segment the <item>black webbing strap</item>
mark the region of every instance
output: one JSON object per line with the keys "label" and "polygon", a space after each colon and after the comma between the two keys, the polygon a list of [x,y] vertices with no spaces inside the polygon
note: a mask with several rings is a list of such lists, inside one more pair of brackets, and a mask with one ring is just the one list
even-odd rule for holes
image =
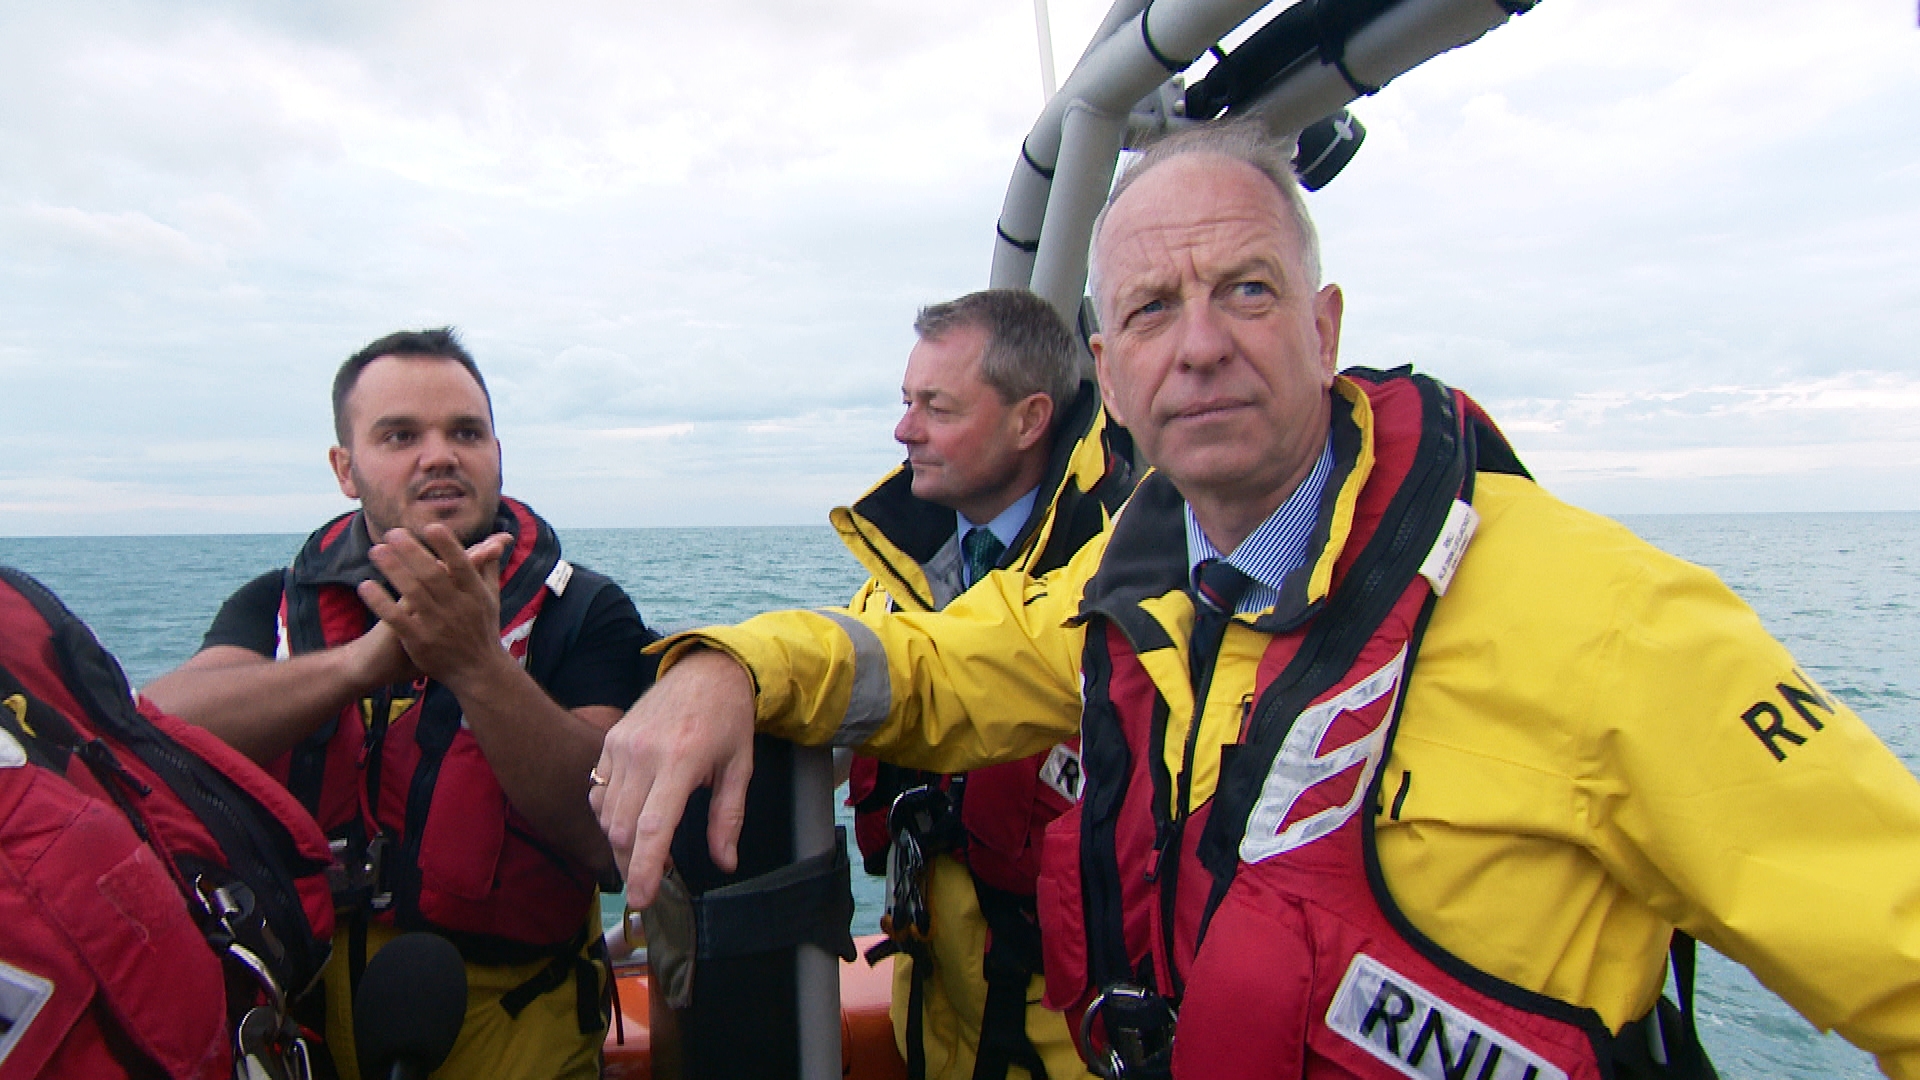
{"label": "black webbing strap", "polygon": [[1689,1028],[1693,1027],[1694,1020],[1693,1005],[1697,957],[1695,939],[1682,931],[1675,930],[1671,938],[1669,953],[1675,979],[1680,1008],[1687,1020]]}
{"label": "black webbing strap", "polygon": [[502,1009],[515,1018],[535,999],[563,985],[572,972],[574,955],[555,955],[550,962],[534,975],[500,997],[499,1002]]}
{"label": "black webbing strap", "polygon": [[499,1004],[510,1017],[515,1018],[530,1004],[544,994],[558,989],[572,979],[576,988],[576,1008],[578,1029],[582,1035],[590,1035],[603,1031],[604,1007],[611,1004],[601,990],[599,979],[600,966],[594,961],[605,959],[604,942],[597,939],[590,948],[584,929],[534,975],[500,997]]}
{"label": "black webbing strap", "polygon": [[931,952],[922,942],[910,941],[899,946],[896,951],[903,952],[913,961],[909,974],[909,991],[905,1038],[906,1048],[906,1067],[909,1080],[926,1080],[926,1067],[923,1018],[925,1002],[925,988],[931,964]]}
{"label": "black webbing strap", "polygon": [[[613,967],[604,936],[592,936],[586,955],[594,962],[588,965],[589,980],[580,983],[579,1009],[584,1033],[587,1029],[584,1025],[592,1023],[595,1030],[603,1030],[609,1016],[618,1018],[617,997]],[[588,1016],[587,1001],[596,1002],[598,1016]],[[607,975],[603,984],[598,981],[599,968],[604,968]],[[620,1037],[624,1038],[623,1024]]]}
{"label": "black webbing strap", "polygon": [[1693,1006],[1696,962],[1696,941],[1684,932],[1675,929],[1670,942],[1669,955],[1678,1003],[1662,995],[1646,1015],[1627,1024],[1605,1046],[1615,1080],[1719,1080],[1700,1040]]}
{"label": "black webbing strap", "polygon": [[1699,1036],[1694,1007],[1694,999],[1697,949],[1696,940],[1684,932],[1676,929],[1672,936],[1669,953],[1679,1000],[1677,1024],[1662,1023],[1662,1035],[1666,1046],[1670,1075],[1695,1080],[1717,1080],[1717,1074],[1708,1057]]}
{"label": "black webbing strap", "polygon": [[368,916],[364,910],[355,910],[346,916],[348,927],[348,967],[350,996],[356,995],[368,960],[367,940],[368,936]]}
{"label": "black webbing strap", "polygon": [[696,956],[701,960],[728,958],[814,944],[851,962],[858,957],[850,932],[853,908],[845,827],[837,827],[833,850],[809,857],[754,878],[708,891],[695,898]]}
{"label": "black webbing strap", "polygon": [[1013,1064],[1026,1069],[1032,1080],[1048,1080],[1044,1061],[1033,1044],[1026,1027],[1029,986],[1042,963],[1040,935],[1034,898],[985,886],[976,876],[974,883],[979,905],[989,932],[988,947],[982,962],[987,987],[972,1080],[1004,1080]]}

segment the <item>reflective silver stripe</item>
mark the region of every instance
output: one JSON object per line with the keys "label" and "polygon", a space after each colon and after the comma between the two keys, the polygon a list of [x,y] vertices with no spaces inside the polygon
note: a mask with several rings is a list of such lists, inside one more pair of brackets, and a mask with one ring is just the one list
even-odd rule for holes
{"label": "reflective silver stripe", "polygon": [[[4,1062],[26,1033],[40,1010],[54,995],[55,985],[51,980],[23,969],[0,962],[0,1021],[5,1024],[0,1030],[0,1063]],[[55,1023],[64,1022],[56,1018]]]}
{"label": "reflective silver stripe", "polygon": [[831,741],[833,746],[857,746],[869,739],[885,720],[891,708],[891,690],[886,653],[876,634],[859,620],[842,611],[821,610],[820,614],[834,621],[850,638],[854,647],[854,676],[847,711]]}

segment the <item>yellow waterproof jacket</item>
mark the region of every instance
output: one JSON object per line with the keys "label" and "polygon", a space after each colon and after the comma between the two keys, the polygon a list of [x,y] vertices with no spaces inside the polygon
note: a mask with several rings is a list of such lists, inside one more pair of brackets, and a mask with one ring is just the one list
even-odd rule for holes
{"label": "yellow waterproof jacket", "polygon": [[[1677,926],[1749,969],[1818,1027],[1840,1031],[1896,1078],[1920,1080],[1920,783],[1853,713],[1810,681],[1751,611],[1709,572],[1658,552],[1615,523],[1566,505],[1522,478],[1482,473],[1474,494],[1481,525],[1430,622],[1414,665],[1374,824],[1386,885],[1414,926],[1462,960],[1510,982],[1595,1011],[1615,1030],[1648,1010],[1660,991],[1669,932]],[[949,771],[1030,754],[1076,730],[1082,634],[1073,623],[1083,587],[1100,565],[1105,543],[1096,539],[1062,570],[1037,580],[996,573],[939,614],[880,616],[785,612],[693,635],[739,658],[754,673],[760,729],[803,742],[854,745],[890,760]],[[1220,747],[1238,737],[1241,703],[1266,640],[1240,616],[1229,628],[1202,713],[1190,800],[1197,806],[1213,793]],[[1169,707],[1168,768],[1176,778],[1193,704],[1183,656],[1193,608],[1177,591],[1146,603],[1174,647],[1142,658]],[[1342,483],[1355,490],[1368,479],[1374,434],[1364,396],[1344,378],[1335,383],[1361,432],[1360,456]],[[1346,536],[1343,489],[1324,546],[1307,570],[1309,601],[1323,595]]]}
{"label": "yellow waterproof jacket", "polygon": [[[856,592],[848,608],[855,613],[940,610],[965,590],[955,512],[912,496],[910,471],[904,466],[892,471],[852,506],[835,508],[829,517],[844,544],[872,575]],[[1131,447],[1123,430],[1110,426],[1093,383],[1087,381],[1058,424],[1050,460],[1031,515],[1000,560],[1000,568],[1023,575],[1040,574],[1064,564],[1074,551],[1103,531],[1132,486]],[[925,888],[932,917],[931,962],[921,991],[920,1046],[928,1079],[973,1077],[988,993],[983,966],[990,934],[972,876],[961,860],[943,853],[930,862]],[[1053,1080],[1088,1076],[1061,1016],[1041,1006],[1045,983],[1037,974],[1027,986],[1026,1034]],[[902,952],[895,956],[891,1016],[901,1053],[906,1056],[915,961]],[[1018,820],[995,832],[1008,838],[1025,833],[1031,806],[1000,807]],[[980,857],[1037,863],[1036,852],[994,851]],[[1037,757],[999,766],[1007,770],[1025,769],[1028,788],[1041,764]],[[888,791],[881,790],[871,813],[885,814]],[[1027,1070],[1014,1065],[1009,1075],[1024,1076]]]}

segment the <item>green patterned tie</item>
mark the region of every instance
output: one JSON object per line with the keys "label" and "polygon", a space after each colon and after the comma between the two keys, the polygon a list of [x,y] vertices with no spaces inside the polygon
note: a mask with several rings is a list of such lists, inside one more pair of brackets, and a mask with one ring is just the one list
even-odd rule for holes
{"label": "green patterned tie", "polygon": [[962,546],[968,573],[968,585],[976,584],[995,568],[1006,548],[988,527],[976,527],[969,530],[962,539]]}

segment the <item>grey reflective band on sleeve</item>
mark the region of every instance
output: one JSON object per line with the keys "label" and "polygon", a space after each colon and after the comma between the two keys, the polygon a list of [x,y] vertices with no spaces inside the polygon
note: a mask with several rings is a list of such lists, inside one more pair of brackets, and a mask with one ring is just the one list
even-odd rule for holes
{"label": "grey reflective band on sleeve", "polygon": [[831,745],[853,747],[865,743],[887,718],[891,705],[891,690],[887,657],[877,635],[863,623],[845,612],[823,609],[820,614],[832,620],[848,635],[854,647],[854,677],[846,713],[831,740]]}

